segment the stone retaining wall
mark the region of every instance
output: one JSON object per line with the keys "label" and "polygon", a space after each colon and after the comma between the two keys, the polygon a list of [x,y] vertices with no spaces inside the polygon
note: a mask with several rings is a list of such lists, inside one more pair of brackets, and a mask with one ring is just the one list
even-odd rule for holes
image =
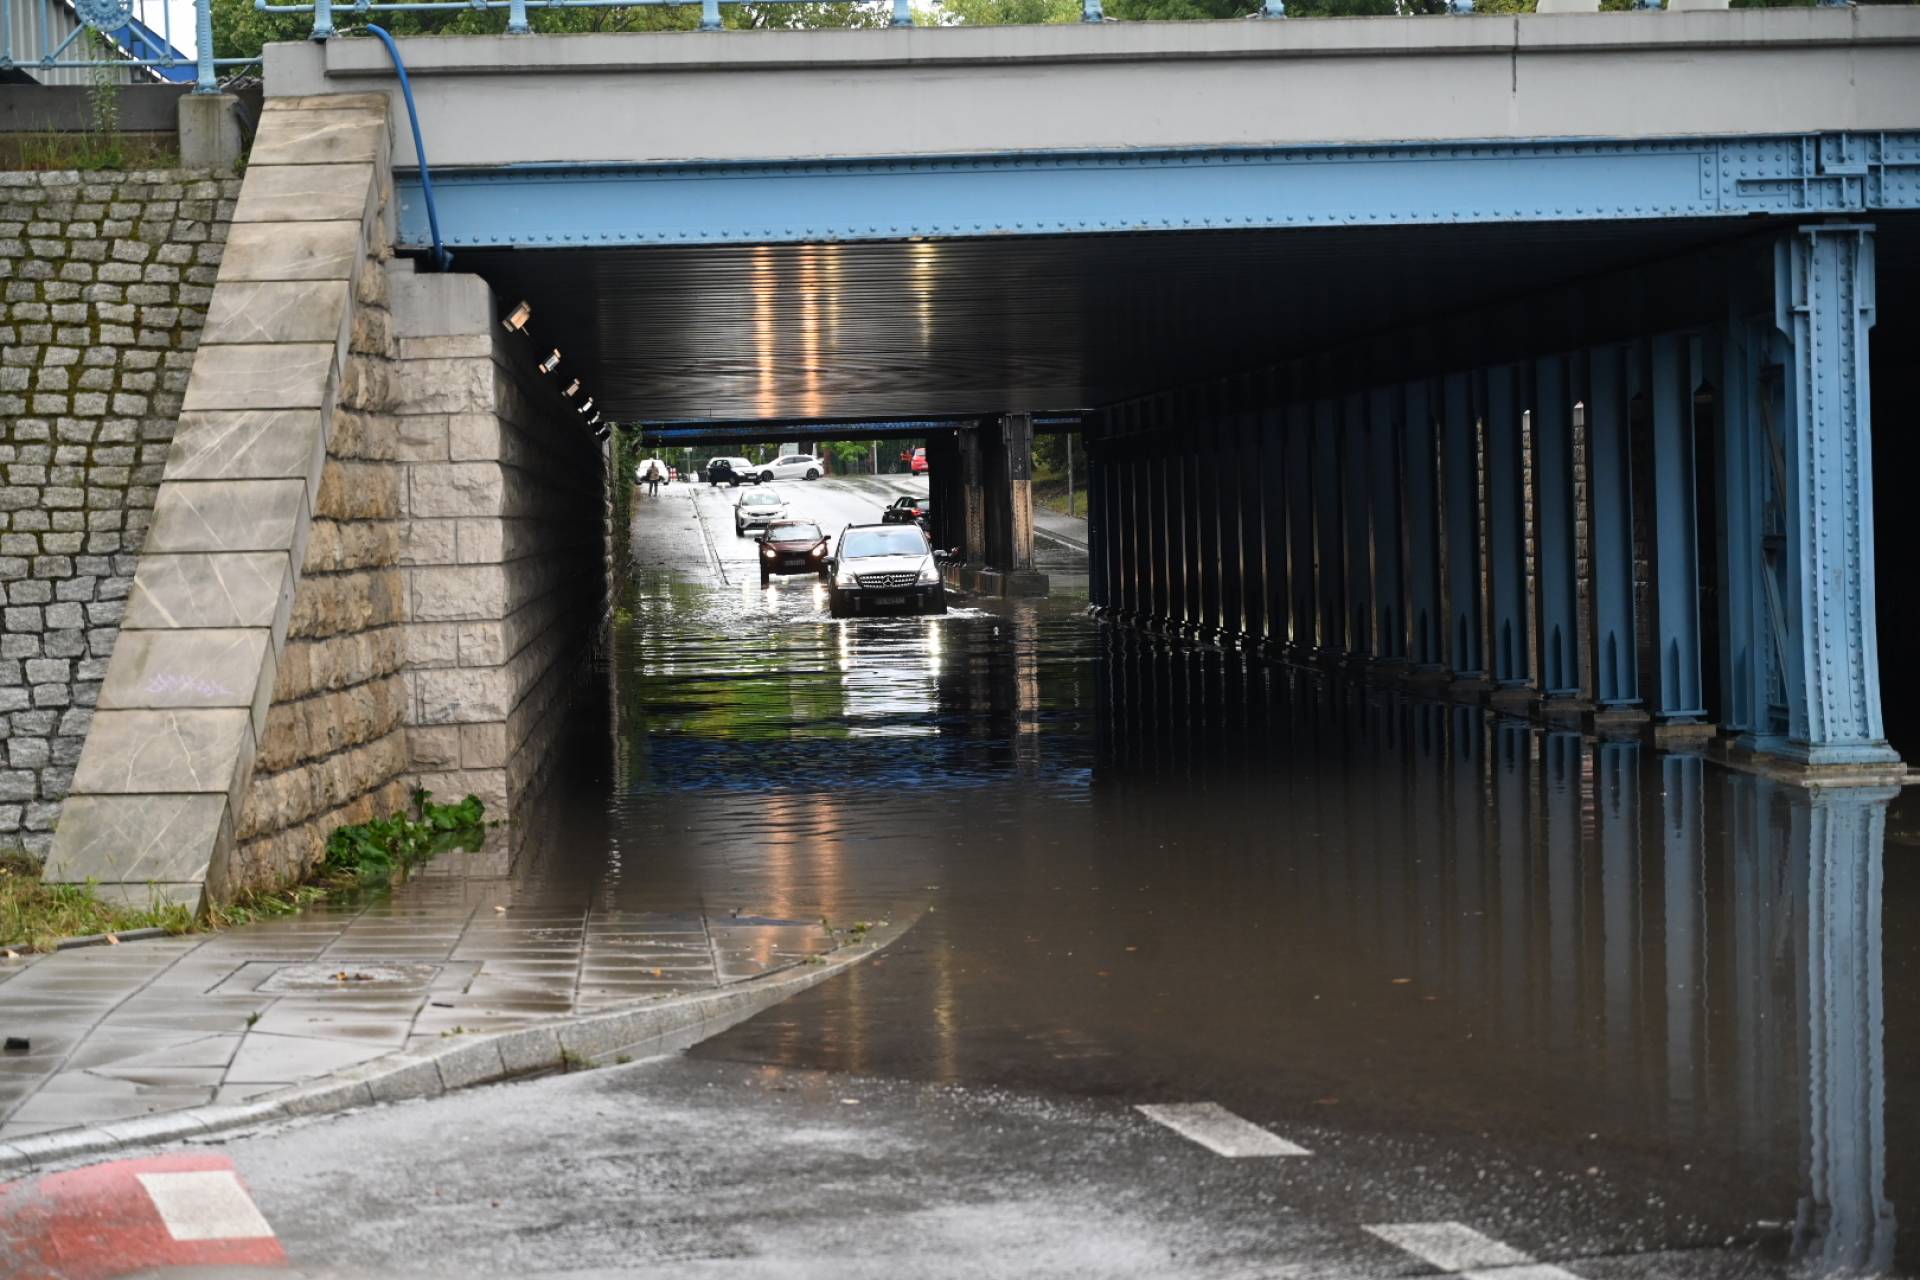
{"label": "stone retaining wall", "polygon": [[241,806],[234,853],[213,893],[223,900],[242,890],[277,887],[302,876],[320,861],[333,829],[408,809],[403,629],[406,607],[403,571],[405,472],[394,418],[384,411],[395,381],[397,352],[388,305],[386,245],[371,244],[355,279],[349,347],[286,633],[251,782]]}
{"label": "stone retaining wall", "polygon": [[221,257],[240,181],[192,172],[152,171],[107,174],[0,172],[0,509],[0,754],[0,841],[45,854],[73,775],[116,640]]}
{"label": "stone retaining wall", "polygon": [[[518,815],[543,781],[574,677],[586,659],[589,639],[607,612],[605,455],[560,389],[571,375],[538,373],[534,346],[497,325],[497,303],[483,279],[466,275],[414,275],[399,263],[392,281],[401,362],[396,366],[393,404],[406,467],[407,737],[413,776],[419,785],[446,797],[477,793],[494,814]],[[510,823],[479,858],[446,858],[429,867],[429,874],[505,874],[527,835],[523,825]]]}
{"label": "stone retaining wall", "polygon": [[391,139],[384,98],[276,99],[263,113],[184,394],[123,623],[43,874],[51,881],[95,880],[105,896],[192,902],[286,881],[306,870],[336,822],[398,807],[404,756],[394,713],[398,610],[393,602],[398,470],[376,420],[388,396],[391,344],[383,306],[391,192]]}
{"label": "stone retaining wall", "polygon": [[137,568],[127,556],[123,635],[93,673],[100,696],[47,859],[48,880],[97,882],[106,896],[197,902],[285,884],[311,870],[337,826],[404,809],[416,784],[451,800],[473,792],[507,823],[480,854],[437,862],[437,874],[504,875],[525,833],[512,819],[542,781],[574,677],[607,610],[605,453],[525,340],[500,329],[490,292],[477,276],[414,275],[410,263],[390,261],[391,137],[384,96],[272,99],[264,112],[191,369],[172,386],[180,421],[164,459],[141,455],[152,518]]}

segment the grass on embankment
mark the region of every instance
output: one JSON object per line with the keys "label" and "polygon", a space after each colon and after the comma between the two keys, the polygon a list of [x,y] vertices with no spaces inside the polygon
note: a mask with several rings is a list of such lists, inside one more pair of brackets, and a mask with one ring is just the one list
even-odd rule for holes
{"label": "grass on embankment", "polygon": [[325,856],[302,883],[278,890],[245,893],[231,903],[209,907],[200,917],[182,906],[120,907],[101,901],[91,885],[47,885],[40,880],[40,863],[20,851],[0,851],[0,947],[21,951],[47,951],[64,938],[155,927],[178,933],[243,924],[260,919],[295,914],[308,905],[342,895],[388,887],[404,878],[412,869],[451,849],[479,850],[488,826],[482,801],[471,795],[453,805],[434,804],[426,790],[414,791],[414,814],[399,813],[336,829],[329,838]]}
{"label": "grass on embankment", "polygon": [[100,933],[115,934],[136,929],[160,927],[179,934],[193,928],[193,914],[182,906],[161,906],[144,909],[117,906],[101,901],[89,885],[47,885],[40,881],[40,863],[20,851],[0,851],[0,946],[27,951],[50,950],[59,939]]}
{"label": "grass on embankment", "polygon": [[1079,518],[1086,518],[1088,511],[1088,501],[1083,479],[1077,476],[1071,510],[1068,505],[1064,478],[1043,478],[1035,477],[1032,488],[1034,503],[1045,510],[1058,514],[1070,515]]}
{"label": "grass on embankment", "polygon": [[0,135],[0,171],[54,171],[75,170],[89,172],[166,169],[179,167],[179,150],[171,134],[13,133]]}

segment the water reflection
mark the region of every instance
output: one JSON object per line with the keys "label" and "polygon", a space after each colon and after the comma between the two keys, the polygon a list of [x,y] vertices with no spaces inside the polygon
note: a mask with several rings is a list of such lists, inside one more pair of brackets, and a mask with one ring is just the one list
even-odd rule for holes
{"label": "water reflection", "polygon": [[1138,796],[1157,778],[1227,770],[1275,779],[1266,812],[1294,830],[1274,845],[1287,860],[1282,916],[1338,923],[1313,930],[1316,970],[1409,973],[1466,1021],[1460,1039],[1481,1042],[1478,1053],[1456,1044],[1445,1069],[1498,1078],[1533,1073],[1558,1101],[1538,1119],[1572,1143],[1581,1131],[1645,1135],[1670,1150],[1735,1161],[1715,1182],[1741,1200],[1755,1219],[1790,1224],[1788,1252],[1818,1273],[1885,1270],[1895,1262],[1896,1214],[1889,1196],[1883,942],[1885,823],[1894,788],[1803,789],[1629,742],[1596,742],[1470,709],[1248,666],[1231,657],[1157,653],[1121,639],[1102,664],[1104,734],[1096,790]]}
{"label": "water reflection", "polygon": [[590,735],[602,754],[548,834],[573,853],[541,864],[550,883],[589,882],[602,902],[643,910],[688,897],[780,916],[848,918],[879,901],[938,906],[886,958],[700,1050],[793,1065],[1120,1097],[1207,1096],[1249,1114],[1368,1133],[1480,1139],[1570,1178],[1603,1167],[1618,1201],[1593,1204],[1594,1219],[1652,1213],[1667,1241],[1760,1240],[1817,1273],[1883,1268],[1896,1262],[1896,1204],[1914,1177],[1899,1153],[1920,1148],[1910,1072],[1887,1078],[1888,1041],[1911,1047],[1920,1024],[1911,983],[1886,991],[1885,972],[1920,965],[1920,946],[1883,922],[1914,920],[1920,879],[1882,854],[1889,790],[1807,791],[1632,743],[1600,742],[1225,654],[1161,649],[1052,605],[837,626],[798,591],[740,596],[664,575],[641,585],[614,653],[616,721]]}

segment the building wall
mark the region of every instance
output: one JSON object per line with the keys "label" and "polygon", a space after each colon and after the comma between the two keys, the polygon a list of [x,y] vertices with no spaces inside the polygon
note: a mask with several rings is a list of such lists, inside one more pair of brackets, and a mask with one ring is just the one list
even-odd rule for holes
{"label": "building wall", "polygon": [[213,287],[240,181],[177,171],[112,173],[0,173],[0,585],[5,592],[0,634],[0,839],[44,855],[66,796],[114,645]]}

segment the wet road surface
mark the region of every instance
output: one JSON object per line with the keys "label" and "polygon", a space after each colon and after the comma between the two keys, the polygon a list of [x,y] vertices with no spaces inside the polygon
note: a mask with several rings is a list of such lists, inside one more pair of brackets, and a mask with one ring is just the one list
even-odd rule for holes
{"label": "wet road surface", "polygon": [[[758,587],[751,541],[733,538],[726,491],[679,487],[636,503],[634,578],[622,597],[603,695],[584,697],[566,778],[549,799],[518,890],[529,899],[578,894],[620,910],[698,898],[710,912],[840,921],[922,911],[919,923],[882,956],[677,1058],[343,1120],[234,1147],[297,1260],[402,1261],[556,1269],[555,1259],[782,1274],[1386,1275],[1448,1271],[1516,1277],[1913,1274],[1920,1250],[1897,1226],[1919,1192],[1920,868],[1914,848],[1884,842],[1890,790],[1812,793],[1635,744],[1600,744],[1221,654],[1164,648],[1094,624],[1071,594],[1033,603],[959,602],[946,618],[833,622],[809,580]],[[1311,1154],[1231,1160],[1139,1114],[1137,1105],[1208,1102]],[[890,495],[870,484],[785,485],[828,528],[875,512]],[[449,1214],[424,1230],[362,1201],[413,1177],[441,1189]],[[443,1134],[459,1161],[373,1141],[373,1124]],[[1368,1227],[1411,1222],[1441,1232],[1394,1238]]]}

